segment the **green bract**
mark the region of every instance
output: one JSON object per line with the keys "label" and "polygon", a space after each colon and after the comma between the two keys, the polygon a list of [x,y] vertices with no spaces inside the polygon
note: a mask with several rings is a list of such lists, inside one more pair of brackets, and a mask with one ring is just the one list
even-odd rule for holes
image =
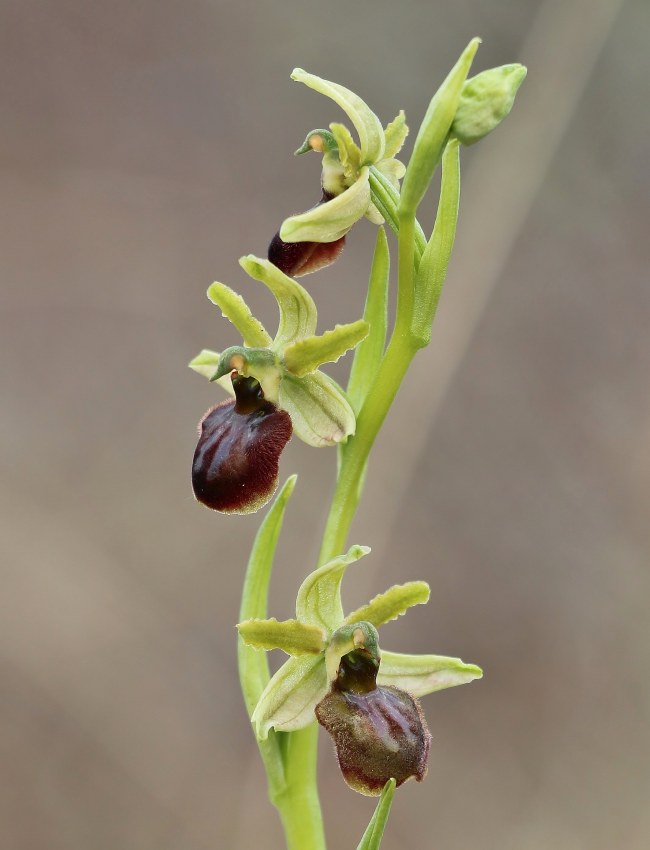
{"label": "green bract", "polygon": [[294,69],[292,78],[331,98],[344,110],[357,131],[360,144],[356,144],[348,128],[338,123],[332,123],[329,130],[313,130],[296,154],[315,150],[323,153],[322,187],[330,199],[307,212],[286,219],[280,230],[280,238],[286,242],[333,242],[343,237],[356,221],[366,215],[373,223],[382,224],[384,219],[372,201],[369,182],[369,169],[372,165],[385,176],[396,190],[406,168],[395,156],[401,148],[408,132],[403,111],[384,129],[375,114],[361,98],[345,88],[299,69]]}
{"label": "green bract", "polygon": [[[293,656],[274,674],[262,693],[251,717],[259,740],[265,740],[271,727],[278,731],[294,731],[314,722],[314,707],[325,697],[336,674],[341,658],[352,650],[364,647],[375,649],[377,640],[376,628],[403,614],[410,606],[427,603],[430,592],[427,583],[418,581],[395,585],[346,617],[342,610],[340,587],[346,568],[371,551],[365,546],[352,546],[347,554],[334,559],[308,576],[299,589],[296,604],[296,619],[285,621],[258,619],[246,620],[237,626],[246,645],[265,650],[278,648]],[[401,688],[416,698],[447,687],[469,682],[482,676],[480,668],[455,658],[433,655],[411,655],[382,651],[377,684]]]}
{"label": "green bract", "polygon": [[242,266],[251,277],[265,284],[276,298],[280,313],[279,329],[273,340],[258,320],[254,318],[241,296],[222,283],[215,283],[208,289],[208,296],[241,333],[244,345],[231,347],[220,353],[205,349],[189,364],[191,368],[231,391],[230,374],[234,371],[245,377],[254,377],[261,385],[264,397],[289,413],[295,433],[304,441],[313,446],[333,445],[344,440],[355,431],[355,416],[346,395],[334,381],[318,369],[323,363],[333,362],[366,337],[369,325],[363,320],[338,326],[320,335],[316,335],[317,313],[314,301],[305,289],[266,260],[250,255],[239,260]]}

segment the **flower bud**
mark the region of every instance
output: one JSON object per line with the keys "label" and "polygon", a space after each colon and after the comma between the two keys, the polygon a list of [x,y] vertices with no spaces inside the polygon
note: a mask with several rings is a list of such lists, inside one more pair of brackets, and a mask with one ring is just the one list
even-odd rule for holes
{"label": "flower bud", "polygon": [[192,470],[192,486],[197,500],[211,509],[226,513],[250,513],[256,511],[269,501],[277,486],[279,457],[293,431],[290,416],[271,402],[265,400],[259,384],[254,378],[242,378],[234,371],[232,380],[236,398],[222,403],[208,411],[199,424],[199,439],[194,456]]}
{"label": "flower bud", "polygon": [[527,69],[521,64],[509,64],[500,67],[489,69],[467,80],[464,84],[455,117],[451,127],[451,133],[465,145],[474,144],[497,127],[510,112],[517,92],[527,73]]}
{"label": "flower bud", "polygon": [[430,737],[419,703],[407,693],[394,687],[375,687],[379,663],[377,656],[366,649],[357,649],[342,657],[336,679],[329,694],[315,708],[317,720],[333,738],[341,771],[347,784],[356,791],[369,796],[379,795],[387,781],[393,777],[398,787],[413,776],[420,782],[426,774]]}

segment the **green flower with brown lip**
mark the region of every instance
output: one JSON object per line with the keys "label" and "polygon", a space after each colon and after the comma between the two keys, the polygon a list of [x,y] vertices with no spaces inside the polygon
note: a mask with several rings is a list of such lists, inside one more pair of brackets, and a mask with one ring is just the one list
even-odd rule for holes
{"label": "green flower with brown lip", "polygon": [[[345,617],[342,606],[340,588],[346,569],[370,551],[368,547],[354,546],[346,553],[308,575],[297,592],[296,619],[279,622],[274,619],[250,619],[237,625],[245,644],[260,650],[281,649],[291,656],[269,681],[260,696],[251,718],[259,740],[265,740],[271,728],[277,731],[296,731],[315,721],[315,715],[334,737],[344,777],[356,789],[366,794],[377,795],[387,780],[394,777],[399,785],[411,776],[424,777],[429,738],[416,698],[444,688],[466,683],[483,676],[480,668],[455,658],[433,655],[411,655],[379,650],[376,629],[406,612],[411,606],[428,602],[430,591],[426,582],[416,581],[394,586]],[[378,766],[383,762],[389,776]],[[347,745],[352,759],[343,751]]]}
{"label": "green flower with brown lip", "polygon": [[197,500],[218,511],[245,513],[255,511],[270,499],[277,485],[279,455],[293,432],[310,446],[321,447],[344,442],[356,429],[355,415],[344,391],[318,367],[335,361],[365,338],[370,326],[362,320],[338,326],[322,334],[316,334],[317,313],[314,301],[306,290],[267,260],[246,256],[239,261],[252,278],[266,285],[276,299],[281,314],[276,338],[270,336],[239,295],[222,283],[213,283],[207,294],[241,333],[244,345],[230,347],[222,352],[204,350],[189,364],[191,368],[219,384],[236,398],[212,409],[201,420],[199,441],[194,458],[192,474],[193,487]]}
{"label": "green flower with brown lip", "polygon": [[395,158],[404,143],[408,131],[403,111],[384,129],[379,119],[363,100],[348,89],[296,68],[291,77],[335,101],[345,112],[355,128],[359,138],[358,146],[348,128],[342,124],[332,123],[328,129],[312,130],[296,154],[315,151],[323,154],[321,184],[323,196],[320,202],[309,211],[287,218],[269,246],[268,259],[289,275],[298,276],[315,271],[333,262],[343,249],[345,236],[354,223],[365,216],[374,224],[382,224],[384,219],[372,201],[369,180],[370,167],[375,167],[397,189],[405,170],[404,164]]}

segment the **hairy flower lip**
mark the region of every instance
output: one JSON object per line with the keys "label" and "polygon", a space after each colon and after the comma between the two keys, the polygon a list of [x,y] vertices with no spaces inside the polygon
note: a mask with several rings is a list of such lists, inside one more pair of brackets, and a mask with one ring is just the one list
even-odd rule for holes
{"label": "hairy flower lip", "polygon": [[264,398],[255,379],[236,377],[232,380],[236,398],[224,402],[209,409],[199,423],[199,438],[192,463],[192,485],[196,499],[207,507],[222,513],[249,513],[257,510],[270,500],[277,486],[279,457],[292,433],[292,424],[289,414]]}
{"label": "hairy flower lip", "polygon": [[395,779],[397,788],[412,777],[421,782],[426,776],[431,737],[419,702],[409,694],[391,686],[377,687],[365,693],[343,690],[335,686],[315,708],[316,718],[333,739],[340,768],[346,783],[354,790],[369,796],[378,796],[388,780]]}

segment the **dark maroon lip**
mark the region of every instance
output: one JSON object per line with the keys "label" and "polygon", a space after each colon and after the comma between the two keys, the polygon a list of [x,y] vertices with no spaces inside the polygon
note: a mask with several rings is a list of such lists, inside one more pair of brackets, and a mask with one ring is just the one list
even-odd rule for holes
{"label": "dark maroon lip", "polygon": [[237,396],[235,400],[228,400],[207,411],[199,425],[199,438],[192,463],[192,487],[197,500],[207,507],[223,513],[249,513],[257,510],[269,501],[277,486],[279,458],[292,433],[291,419],[288,414],[261,396],[253,379],[239,379],[239,384],[233,381]]}

